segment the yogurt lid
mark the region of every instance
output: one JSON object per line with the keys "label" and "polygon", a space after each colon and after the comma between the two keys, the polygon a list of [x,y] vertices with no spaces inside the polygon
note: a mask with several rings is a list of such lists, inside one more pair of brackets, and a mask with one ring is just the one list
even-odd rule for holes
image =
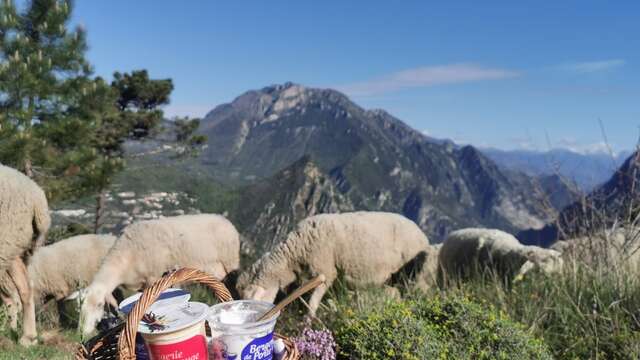
{"label": "yogurt lid", "polygon": [[263,325],[275,322],[279,315],[279,313],[268,319],[258,321],[257,319],[263,314],[272,309],[274,305],[268,302],[252,300],[237,300],[216,304],[210,308],[209,322],[212,327],[238,330],[259,327]]}
{"label": "yogurt lid", "polygon": [[[155,302],[150,306],[150,310],[155,310],[161,307],[183,304],[188,302],[191,296],[189,293],[181,289],[175,288],[170,288],[163,291]],[[130,312],[141,296],[143,294],[139,292],[123,300],[118,306],[120,311],[126,314]]]}
{"label": "yogurt lid", "polygon": [[139,324],[138,332],[145,334],[162,334],[174,332],[191,326],[206,319],[209,307],[207,304],[196,302],[190,302],[172,306],[161,307],[154,310],[149,310],[143,317]]}

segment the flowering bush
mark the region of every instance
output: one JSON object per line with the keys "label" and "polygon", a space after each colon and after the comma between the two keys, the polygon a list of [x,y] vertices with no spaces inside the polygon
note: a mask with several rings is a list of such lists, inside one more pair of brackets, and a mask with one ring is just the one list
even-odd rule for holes
{"label": "flowering bush", "polygon": [[523,359],[548,360],[553,359],[546,346],[521,326],[493,307],[487,304],[474,302],[464,297],[451,296],[442,298],[434,296],[397,301],[387,300],[376,306],[364,308],[354,308],[347,304],[340,311],[333,324],[339,349],[339,359],[367,359],[371,360],[394,359],[410,360],[431,359]]}
{"label": "flowering bush", "polygon": [[301,336],[295,339],[295,342],[301,354],[303,359],[314,360],[336,360],[336,355],[335,351],[336,345],[332,333],[328,330],[314,330],[307,326],[303,330]]}

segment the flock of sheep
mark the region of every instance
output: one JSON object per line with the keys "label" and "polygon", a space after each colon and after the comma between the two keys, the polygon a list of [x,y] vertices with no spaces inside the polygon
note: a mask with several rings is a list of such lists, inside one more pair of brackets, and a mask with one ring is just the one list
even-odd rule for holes
{"label": "flock of sheep", "polygon": [[371,285],[388,286],[392,277],[408,267],[413,269],[415,285],[421,288],[431,287],[440,279],[469,276],[478,269],[491,268],[506,279],[521,276],[535,267],[547,272],[559,271],[563,264],[561,253],[555,250],[521,245],[513,236],[497,230],[467,229],[453,232],[442,245],[432,245],[416,224],[400,215],[380,212],[362,212],[316,215],[301,221],[286,238],[247,269],[240,270],[240,237],[233,224],[222,216],[210,214],[186,215],[136,222],[126,227],[118,237],[107,235],[83,235],[70,238],[42,247],[50,222],[46,200],[43,192],[33,181],[15,170],[0,165],[0,293],[11,317],[11,326],[17,326],[17,317],[22,309],[23,325],[22,344],[32,344],[36,339],[35,306],[50,298],[61,300],[81,294],[80,327],[84,335],[91,334],[102,317],[105,304],[116,304],[111,292],[120,287],[137,290],[155,281],[166,271],[181,267],[197,267],[223,280],[231,272],[240,271],[236,289],[242,297],[270,301],[274,301],[279,291],[285,291],[291,283],[320,274],[325,274],[326,283],[315,289],[309,301],[310,311],[316,311],[324,294],[340,274],[346,284],[354,287]]}

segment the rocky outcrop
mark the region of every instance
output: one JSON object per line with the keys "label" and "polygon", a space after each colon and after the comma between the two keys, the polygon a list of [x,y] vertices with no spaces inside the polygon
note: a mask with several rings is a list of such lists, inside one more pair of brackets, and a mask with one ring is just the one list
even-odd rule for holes
{"label": "rocky outcrop", "polygon": [[524,231],[518,234],[518,238],[524,243],[548,246],[557,240],[569,239],[600,234],[609,230],[613,225],[620,226],[635,225],[637,217],[640,212],[640,151],[630,156],[608,181],[586,196],[573,203],[560,212],[557,218],[542,229]]}
{"label": "rocky outcrop", "polygon": [[568,238],[582,236],[600,228],[606,227],[615,222],[624,223],[635,217],[640,210],[640,151],[630,156],[624,163],[606,183],[592,192],[584,199],[573,204],[561,212],[558,219],[561,237]]}
{"label": "rocky outcrop", "polygon": [[270,178],[240,190],[240,199],[237,206],[237,211],[231,214],[232,219],[243,232],[246,242],[243,247],[247,251],[262,250],[270,248],[284,238],[291,229],[300,221],[306,218],[317,214],[350,211],[353,207],[349,200],[342,195],[336,188],[331,178],[325,174],[313,163],[309,157],[305,156],[287,168]]}

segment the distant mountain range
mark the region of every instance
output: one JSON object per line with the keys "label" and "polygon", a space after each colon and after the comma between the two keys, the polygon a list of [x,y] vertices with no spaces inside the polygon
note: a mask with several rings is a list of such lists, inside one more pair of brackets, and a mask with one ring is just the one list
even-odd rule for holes
{"label": "distant mountain range", "polygon": [[[442,241],[448,232],[454,229],[473,226],[492,227],[514,232],[524,229],[541,227],[556,215],[556,209],[551,206],[539,181],[521,173],[497,167],[496,163],[472,146],[458,147],[449,142],[431,140],[383,110],[365,110],[337,91],[326,89],[314,89],[288,83],[247,92],[230,103],[218,106],[203,119],[199,131],[208,136],[208,146],[200,158],[202,167],[218,181],[231,186],[255,186],[252,195],[245,198],[243,206],[275,218],[284,212],[295,214],[292,208],[310,206],[299,199],[326,203],[313,205],[319,211],[335,211],[343,205],[350,209],[394,211],[403,214],[416,222],[434,242]],[[303,182],[323,191],[325,195],[312,197],[287,194],[298,191],[298,187],[286,185],[288,176],[299,173],[304,168]],[[297,217],[287,216],[287,223]]]}
{"label": "distant mountain range", "polygon": [[607,229],[615,223],[623,226],[627,223],[636,223],[640,210],[640,151],[629,156],[607,181],[583,198],[562,210],[555,221],[540,229],[533,229],[524,231],[518,234],[519,240],[524,243],[548,246],[557,240],[568,239],[583,236]]}
{"label": "distant mountain range", "polygon": [[549,175],[559,175],[576,183],[583,192],[588,192],[607,181],[616,170],[632,154],[628,150],[612,155],[601,152],[587,154],[583,154],[564,149],[555,149],[545,152],[521,150],[508,151],[489,148],[483,148],[482,152],[501,166],[508,169],[520,171],[532,176]]}
{"label": "distant mountain range", "polygon": [[[563,175],[538,173],[531,175],[500,165],[473,146],[457,146],[453,142],[429,138],[382,110],[364,110],[336,90],[314,89],[288,83],[245,92],[230,103],[215,107],[201,122],[199,132],[209,137],[199,157],[182,156],[170,123],[165,124],[166,131],[148,140],[127,143],[128,165],[110,189],[103,231],[116,231],[132,221],[201,211],[222,213],[229,217],[242,233],[244,253],[255,254],[265,250],[283,238],[298,221],[315,214],[359,210],[376,210],[400,213],[416,222],[427,234],[432,242],[441,242],[451,230],[469,227],[497,228],[513,233],[549,231],[549,225],[562,209],[579,199],[577,186]],[[93,199],[61,206],[57,223],[63,224],[76,221],[91,224]]]}

